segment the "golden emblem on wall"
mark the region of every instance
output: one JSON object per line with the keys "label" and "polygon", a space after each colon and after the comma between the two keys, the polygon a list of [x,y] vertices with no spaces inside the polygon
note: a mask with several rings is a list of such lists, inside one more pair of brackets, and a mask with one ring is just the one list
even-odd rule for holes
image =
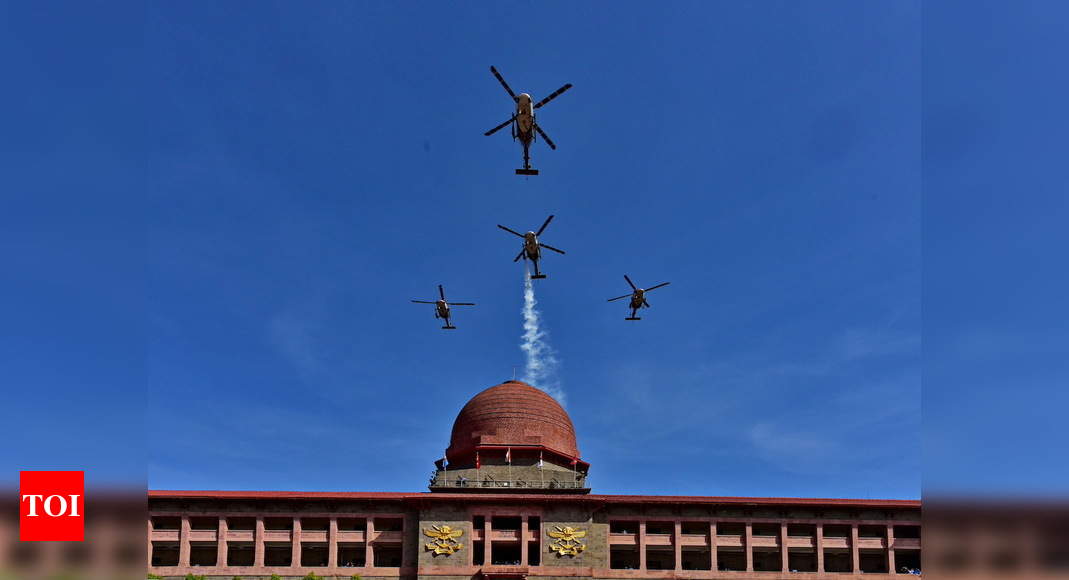
{"label": "golden emblem on wall", "polygon": [[455,540],[463,535],[463,530],[452,527],[448,525],[433,525],[429,528],[424,528],[423,533],[434,540],[432,542],[425,544],[427,550],[433,551],[434,555],[451,555],[463,548],[463,544]]}
{"label": "golden emblem on wall", "polygon": [[558,554],[558,556],[567,556],[574,557],[579,555],[586,547],[580,540],[586,536],[587,531],[567,526],[554,526],[554,530],[548,532],[549,536],[557,540],[550,544],[550,549]]}

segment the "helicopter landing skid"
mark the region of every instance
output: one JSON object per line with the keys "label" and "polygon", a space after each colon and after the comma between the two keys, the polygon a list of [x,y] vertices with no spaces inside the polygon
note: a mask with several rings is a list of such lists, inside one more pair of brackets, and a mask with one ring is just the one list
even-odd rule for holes
{"label": "helicopter landing skid", "polygon": [[449,325],[441,327],[443,329],[456,329],[456,327],[454,326]]}
{"label": "helicopter landing skid", "polygon": [[641,317],[628,317],[624,319],[626,320],[633,321],[641,320]]}
{"label": "helicopter landing skid", "polygon": [[530,278],[533,279],[543,279],[547,277],[547,275],[543,274],[539,274],[535,275],[531,275]]}
{"label": "helicopter landing skid", "polygon": [[527,175],[529,176],[534,175],[538,175],[539,171],[536,169],[516,169],[515,172],[518,175]]}

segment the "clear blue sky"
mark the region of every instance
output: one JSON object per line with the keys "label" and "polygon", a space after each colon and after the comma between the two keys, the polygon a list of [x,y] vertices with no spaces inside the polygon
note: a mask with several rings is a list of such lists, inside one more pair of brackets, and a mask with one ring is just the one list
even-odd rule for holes
{"label": "clear blue sky", "polygon": [[[569,252],[549,257],[537,292],[582,450],[598,492],[914,498],[927,489],[1063,491],[1069,482],[1064,456],[1069,295],[1065,142],[1069,96],[1067,4],[1059,2],[843,2],[626,4],[453,5],[443,9],[364,3],[5,4],[1,6],[0,184],[0,351],[7,444],[0,447],[0,483],[10,483],[19,469],[86,469],[88,482],[175,488],[334,490],[419,490],[446,444],[452,419],[467,398],[520,367],[521,267],[510,261],[519,247],[496,223],[526,230],[557,214],[545,240]],[[481,136],[510,113],[510,102],[486,69],[492,63],[536,99],[568,81],[576,87],[541,112],[540,121],[561,149],[534,148],[538,178],[516,178],[519,150],[505,135]],[[624,323],[625,306],[603,301],[624,292],[624,272],[646,285],[670,279],[640,324]],[[412,298],[431,298],[439,282],[456,298],[479,302],[446,334]]]}

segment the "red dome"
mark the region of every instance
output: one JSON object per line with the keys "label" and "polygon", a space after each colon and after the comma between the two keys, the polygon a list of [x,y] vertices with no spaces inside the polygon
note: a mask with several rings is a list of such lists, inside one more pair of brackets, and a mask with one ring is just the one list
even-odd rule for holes
{"label": "red dome", "polygon": [[446,452],[450,463],[460,462],[473,454],[477,446],[503,446],[544,448],[576,459],[579,455],[573,424],[568,415],[557,401],[540,389],[518,381],[508,381],[502,384],[488,388],[476,395],[462,408],[455,421],[452,431],[450,445]]}

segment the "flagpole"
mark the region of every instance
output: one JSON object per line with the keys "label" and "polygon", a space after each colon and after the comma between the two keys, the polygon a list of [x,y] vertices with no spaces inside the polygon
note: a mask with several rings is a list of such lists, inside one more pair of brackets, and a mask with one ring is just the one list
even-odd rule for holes
{"label": "flagpole", "polygon": [[540,451],[539,462],[538,466],[540,474],[540,484],[543,489],[545,487],[544,482],[544,472],[543,457],[541,449]]}

